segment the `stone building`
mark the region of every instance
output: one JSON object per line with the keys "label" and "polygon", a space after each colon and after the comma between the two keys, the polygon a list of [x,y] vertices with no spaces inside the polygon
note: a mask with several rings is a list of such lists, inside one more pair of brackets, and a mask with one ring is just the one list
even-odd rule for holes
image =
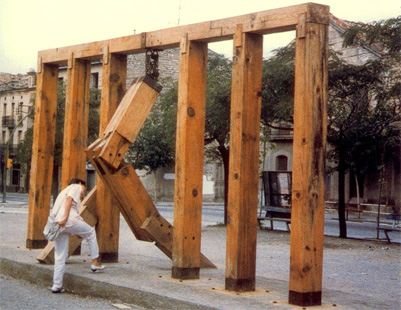
{"label": "stone building", "polygon": [[26,116],[31,112],[32,103],[35,95],[36,74],[33,70],[25,74],[14,75],[6,73],[0,73],[0,108],[1,122],[0,126],[1,142],[1,148],[0,152],[1,160],[1,167],[0,171],[1,179],[1,188],[5,182],[7,191],[24,191],[25,175],[22,171],[19,164],[13,163],[10,169],[4,169],[5,161],[5,153],[8,153],[8,158],[12,159],[16,154],[18,144],[24,139],[24,135],[27,129],[32,126],[32,119]]}

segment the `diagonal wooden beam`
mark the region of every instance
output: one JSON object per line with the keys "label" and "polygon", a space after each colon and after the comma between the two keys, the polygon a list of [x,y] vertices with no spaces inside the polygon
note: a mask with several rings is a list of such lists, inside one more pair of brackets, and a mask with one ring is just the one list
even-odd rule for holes
{"label": "diagonal wooden beam", "polygon": [[[100,159],[92,158],[91,162],[104,182],[113,193],[120,211],[134,235],[139,240],[153,242],[167,256],[172,259],[172,250],[173,226],[161,216],[134,169],[130,164],[123,163],[118,170],[115,170]],[[201,268],[217,268],[202,254],[201,261]],[[157,229],[153,224],[155,221],[159,223]]]}
{"label": "diagonal wooden beam", "polygon": [[[172,226],[160,214],[136,173],[133,167],[123,161],[124,154],[130,143],[134,141],[148,114],[161,88],[156,85],[148,76],[137,80],[127,92],[105,131],[104,138],[99,139],[89,146],[86,152],[88,157],[106,186],[113,193],[120,211],[137,240],[156,242],[156,246],[160,248],[168,257],[172,258]],[[144,223],[150,218],[158,218],[162,226],[171,228],[167,233],[143,228]],[[204,256],[201,265],[211,267],[216,267],[209,261]],[[168,233],[171,238],[163,235]]]}

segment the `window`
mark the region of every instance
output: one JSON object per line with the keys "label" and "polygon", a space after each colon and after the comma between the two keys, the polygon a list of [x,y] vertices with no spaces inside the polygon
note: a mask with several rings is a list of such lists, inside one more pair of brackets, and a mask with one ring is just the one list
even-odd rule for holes
{"label": "window", "polygon": [[17,144],[20,144],[22,140],[22,137],[23,131],[21,130],[18,131],[17,140]]}
{"label": "window", "polygon": [[288,169],[288,160],[287,156],[281,155],[276,157],[276,170],[281,171],[287,171]]}
{"label": "window", "polygon": [[17,109],[17,113],[15,114],[20,115],[22,114],[23,102],[20,102]]}
{"label": "window", "polygon": [[3,116],[6,116],[7,105],[8,104],[4,103],[3,108]]}
{"label": "window", "polygon": [[93,88],[97,88],[98,90],[99,80],[99,73],[95,72],[97,73],[91,73],[90,83],[90,87]]}

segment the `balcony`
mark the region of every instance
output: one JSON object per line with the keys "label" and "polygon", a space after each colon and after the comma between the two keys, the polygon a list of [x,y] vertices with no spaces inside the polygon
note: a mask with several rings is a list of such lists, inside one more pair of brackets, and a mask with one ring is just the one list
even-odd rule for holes
{"label": "balcony", "polygon": [[275,141],[292,140],[293,138],[293,129],[288,129],[282,128],[284,129],[272,129],[270,133],[271,139],[271,141]]}
{"label": "balcony", "polygon": [[3,127],[8,127],[10,129],[14,128],[16,124],[16,120],[14,116],[3,116],[2,119],[2,127],[5,128]]}

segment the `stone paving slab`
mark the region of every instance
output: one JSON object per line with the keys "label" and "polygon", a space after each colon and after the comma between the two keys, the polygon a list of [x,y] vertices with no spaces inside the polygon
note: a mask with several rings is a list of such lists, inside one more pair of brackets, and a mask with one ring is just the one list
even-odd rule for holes
{"label": "stone paving slab", "polygon": [[[287,304],[288,292],[289,260],[289,234],[285,232],[258,231],[256,292],[246,293],[229,292],[224,290],[225,272],[225,227],[205,227],[202,233],[202,252],[217,265],[218,269],[202,269],[200,279],[182,281],[171,279],[171,261],[152,244],[136,240],[122,219],[120,235],[119,263],[107,264],[105,272],[99,273],[92,273],[89,268],[90,260],[86,244],[82,245],[82,254],[68,259],[64,285],[67,291],[135,305],[150,309],[304,309]],[[399,289],[401,282],[400,255],[401,245],[374,241],[344,240],[327,236],[325,240],[323,290],[323,305],[312,309],[401,309],[401,294]],[[25,250],[27,216],[22,214],[8,214],[0,213],[0,272],[17,278],[21,278],[45,286],[51,286],[53,267],[40,264],[35,260],[40,250]]]}

